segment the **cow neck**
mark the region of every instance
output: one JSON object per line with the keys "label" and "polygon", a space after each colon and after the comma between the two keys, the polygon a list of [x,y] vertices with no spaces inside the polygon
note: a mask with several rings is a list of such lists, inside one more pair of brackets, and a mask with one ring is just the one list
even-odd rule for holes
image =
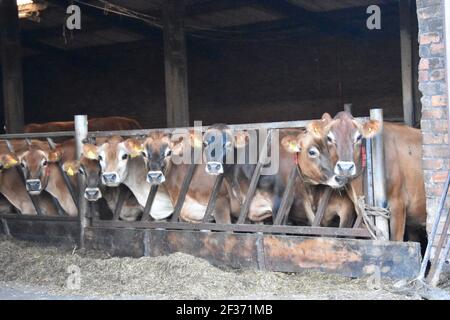
{"label": "cow neck", "polygon": [[150,184],[148,184],[146,180],[146,176],[147,172],[145,163],[142,157],[136,157],[129,160],[127,164],[127,176],[123,182],[132,192],[138,201],[141,206],[145,207],[146,202],[150,191]]}
{"label": "cow neck", "polygon": [[77,216],[78,212],[77,208],[74,202],[62,175],[56,164],[51,164],[47,165],[48,176],[46,186],[42,189],[44,189],[57,199],[64,211],[71,216]]}
{"label": "cow neck", "polygon": [[310,199],[311,199],[313,184],[311,184],[309,179],[306,179],[303,175],[299,165],[299,153],[294,153],[294,164],[296,168],[300,182],[300,194],[302,198],[302,204],[306,214],[306,216],[311,225],[315,218],[315,213],[313,209],[313,204]]}

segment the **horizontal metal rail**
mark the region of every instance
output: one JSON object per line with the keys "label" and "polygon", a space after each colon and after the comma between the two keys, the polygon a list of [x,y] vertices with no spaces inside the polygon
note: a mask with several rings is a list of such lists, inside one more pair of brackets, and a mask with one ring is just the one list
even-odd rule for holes
{"label": "horizontal metal rail", "polygon": [[[146,129],[130,130],[106,131],[92,131],[88,133],[88,137],[107,137],[116,135],[121,136],[145,136],[155,132],[162,133],[171,133],[177,130],[189,130],[200,129],[204,132],[211,126],[202,126],[200,127],[191,127],[169,128]],[[235,130],[239,130],[276,129],[282,129],[299,128],[306,127],[312,120],[300,120],[298,121],[284,121],[280,122],[260,123],[256,123],[238,124],[228,125],[228,127]],[[370,118],[367,117],[359,117],[358,120],[364,121]]]}
{"label": "horizontal metal rail", "polygon": [[21,139],[46,138],[65,137],[69,137],[73,138],[76,132],[72,131],[62,131],[60,132],[56,132],[34,133],[29,133],[7,134],[0,134],[0,140],[13,139]]}
{"label": "horizontal metal rail", "polygon": [[47,216],[29,215],[25,214],[19,215],[12,213],[10,214],[0,214],[0,218],[11,219],[21,220],[34,221],[74,221],[74,222],[78,221],[78,217],[66,216]]}
{"label": "horizontal metal rail", "polygon": [[299,235],[321,236],[370,238],[371,237],[368,231],[362,228],[345,228],[323,227],[296,226],[276,225],[242,224],[228,224],[206,223],[165,222],[142,222],[144,221],[129,222],[105,220],[95,220],[91,223],[93,227],[117,228],[156,229],[191,230],[208,230],[215,231],[238,232],[250,232],[255,233],[259,232],[266,233],[277,233]]}

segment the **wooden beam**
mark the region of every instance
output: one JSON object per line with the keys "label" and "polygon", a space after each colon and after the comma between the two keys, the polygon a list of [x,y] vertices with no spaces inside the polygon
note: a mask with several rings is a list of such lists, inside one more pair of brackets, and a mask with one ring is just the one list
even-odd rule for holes
{"label": "wooden beam", "polygon": [[258,6],[267,10],[270,12],[275,13],[301,21],[310,26],[317,31],[326,34],[335,34],[336,32],[354,37],[360,37],[360,32],[337,21],[320,13],[312,12],[290,3],[285,0],[258,0]]}
{"label": "wooden beam", "polygon": [[18,133],[23,132],[24,122],[23,91],[23,82],[21,54],[20,35],[18,16],[18,9],[16,4],[16,0],[2,0],[0,3],[0,25],[1,61],[3,77],[3,86],[4,108],[6,133]]}
{"label": "wooden beam", "polygon": [[400,0],[399,3],[400,31],[401,62],[402,84],[403,108],[404,121],[407,125],[412,126],[414,121],[414,98],[412,66],[412,48],[411,15],[411,0]]}
{"label": "wooden beam", "polygon": [[180,127],[189,125],[188,90],[187,64],[186,49],[186,43],[184,29],[184,0],[167,0],[163,5],[163,26],[164,44],[165,66],[166,99],[167,121],[167,127]]}

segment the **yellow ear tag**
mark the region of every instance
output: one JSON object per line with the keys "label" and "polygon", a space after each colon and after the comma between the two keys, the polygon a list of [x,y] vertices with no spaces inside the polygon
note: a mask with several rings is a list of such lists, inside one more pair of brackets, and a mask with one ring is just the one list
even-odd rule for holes
{"label": "yellow ear tag", "polygon": [[368,129],[369,133],[372,132],[372,128],[370,126]]}
{"label": "yellow ear tag", "polygon": [[97,157],[95,153],[93,151],[89,150],[87,153],[87,158],[93,160],[97,159]]}
{"label": "yellow ear tag", "polygon": [[4,166],[4,168],[8,169],[16,165],[19,162],[16,159],[10,156],[8,156],[8,160]]}
{"label": "yellow ear tag", "polygon": [[296,142],[292,141],[289,143],[289,148],[291,151],[295,151],[297,150],[297,146]]}
{"label": "yellow ear tag", "polygon": [[72,168],[73,167],[69,167],[67,171],[67,174],[70,176],[74,176],[75,173],[74,172]]}
{"label": "yellow ear tag", "polygon": [[140,155],[140,153],[144,150],[142,146],[136,145],[133,146],[133,152],[129,155],[133,158],[134,158]]}

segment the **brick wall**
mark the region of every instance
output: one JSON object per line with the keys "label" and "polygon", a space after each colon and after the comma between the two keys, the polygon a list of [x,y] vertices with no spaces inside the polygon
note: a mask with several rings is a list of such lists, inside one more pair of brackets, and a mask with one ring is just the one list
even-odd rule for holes
{"label": "brick wall", "polygon": [[426,191],[427,195],[428,231],[431,231],[431,226],[435,216],[445,180],[447,175],[447,171],[450,167],[450,149],[448,145],[447,95],[445,73],[444,11],[442,0],[417,0],[417,13],[419,24],[419,34],[418,38],[420,47],[419,51],[421,59],[419,65],[419,88],[423,95],[422,100],[422,117],[421,124],[423,140],[423,165]]}

